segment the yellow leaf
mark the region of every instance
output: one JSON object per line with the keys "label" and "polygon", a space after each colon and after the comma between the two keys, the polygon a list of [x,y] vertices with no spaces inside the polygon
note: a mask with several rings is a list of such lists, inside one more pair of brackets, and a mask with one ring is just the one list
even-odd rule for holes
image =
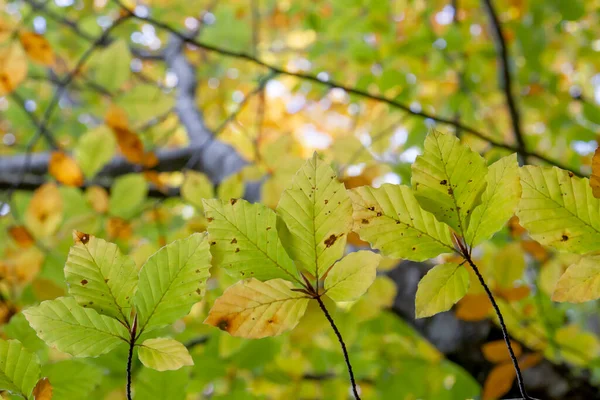
{"label": "yellow leaf", "polygon": [[203,212],[203,209],[202,199],[214,198],[214,191],[212,183],[208,177],[205,174],[191,170],[185,171],[184,180],[181,189],[181,193],[184,200],[188,203],[196,207]]}
{"label": "yellow leaf", "polygon": [[59,182],[65,185],[79,187],[83,185],[84,181],[83,173],[77,163],[65,153],[56,151],[58,152],[52,152],[49,163],[48,169],[50,174]]}
{"label": "yellow leaf", "polygon": [[129,122],[128,117],[125,111],[121,108],[113,104],[111,104],[108,110],[105,115],[105,123],[111,128],[117,130],[121,129],[124,130],[129,130]]}
{"label": "yellow leaf", "polygon": [[583,257],[576,263],[568,267],[564,274],[560,278],[557,283],[556,287],[552,296],[552,300],[560,302],[564,302],[579,303],[596,299],[600,297],[600,255],[592,255]]}
{"label": "yellow leaf", "polygon": [[184,366],[194,365],[192,358],[185,346],[181,343],[175,340],[167,338],[146,339],[139,347],[138,354],[140,360],[145,366],[159,371],[176,370]]}
{"label": "yellow leaf", "polygon": [[592,193],[595,198],[600,198],[600,148],[597,148],[592,158],[592,172],[590,178],[590,185],[592,189]]}
{"label": "yellow leaf", "polygon": [[25,248],[29,247],[35,243],[34,239],[25,226],[20,225],[18,226],[12,226],[8,228],[8,232],[11,237],[20,247]]}
{"label": "yellow leaf", "polygon": [[21,46],[17,43],[13,43],[7,46],[0,47],[0,97],[10,93],[15,90],[18,85],[26,78],[28,67],[26,56]]}
{"label": "yellow leaf", "polygon": [[335,301],[352,301],[357,299],[364,294],[374,281],[376,277],[376,272],[381,256],[370,251],[357,251],[349,254],[334,264],[328,272],[324,282],[324,288],[328,296]]}
{"label": "yellow leaf", "polygon": [[95,211],[102,214],[107,212],[109,203],[109,199],[107,191],[103,188],[99,186],[94,185],[87,188],[85,195],[87,200]]}
{"label": "yellow leaf", "polygon": [[247,280],[241,281],[225,290],[222,296],[216,300],[204,323],[214,326],[235,336],[255,339],[278,335],[295,327],[306,310],[309,298],[300,292],[292,291],[294,287],[291,282],[281,279],[274,279],[264,282],[251,278]]}
{"label": "yellow leaf", "polygon": [[487,318],[492,308],[490,303],[485,293],[479,293],[477,294],[467,294],[463,299],[458,302],[456,310],[456,318],[466,321],[479,321]]}
{"label": "yellow leaf", "polygon": [[504,363],[494,367],[485,380],[483,392],[483,400],[493,400],[501,398],[504,395],[510,390],[516,376],[514,369],[511,363]]}
{"label": "yellow leaf", "polygon": [[19,36],[22,46],[29,57],[34,61],[47,66],[52,66],[55,61],[54,53],[47,39],[41,35],[33,32],[22,32]]}
{"label": "yellow leaf", "polygon": [[[489,361],[493,363],[500,363],[507,362],[511,361],[510,355],[508,349],[504,340],[499,340],[486,343],[482,346],[482,352],[485,358]],[[519,343],[511,341],[511,345],[516,357],[520,357],[522,353],[522,349]]]}
{"label": "yellow leaf", "polygon": [[32,393],[34,400],[52,400],[53,390],[51,384],[48,378],[44,377],[38,381],[34,388]]}
{"label": "yellow leaf", "polygon": [[[0,42],[4,42],[5,40],[9,39],[12,34],[14,30],[14,27],[12,23],[6,20],[0,19]],[[0,5],[4,5],[4,2],[0,2]]]}
{"label": "yellow leaf", "polygon": [[38,188],[34,193],[25,214],[25,224],[30,232],[37,237],[46,237],[56,232],[62,220],[63,206],[62,196],[55,183],[46,183]]}

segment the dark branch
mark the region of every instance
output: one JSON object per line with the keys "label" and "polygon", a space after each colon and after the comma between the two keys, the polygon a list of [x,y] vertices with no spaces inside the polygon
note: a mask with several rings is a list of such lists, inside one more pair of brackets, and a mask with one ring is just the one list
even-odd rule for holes
{"label": "dark branch", "polygon": [[527,152],[524,136],[521,127],[521,119],[519,110],[514,97],[512,78],[509,65],[509,59],[508,50],[505,38],[503,34],[500,21],[491,0],[482,0],[485,9],[488,15],[490,22],[498,59],[499,69],[499,85],[501,90],[503,90],[506,103],[510,115],[513,133],[517,142],[517,153],[525,164],[527,161],[527,156],[535,156]]}

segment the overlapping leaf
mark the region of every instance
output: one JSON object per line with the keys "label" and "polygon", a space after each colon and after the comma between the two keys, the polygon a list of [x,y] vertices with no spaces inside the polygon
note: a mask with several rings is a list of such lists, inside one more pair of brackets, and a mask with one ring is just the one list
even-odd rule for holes
{"label": "overlapping leaf", "polygon": [[521,224],[535,240],[543,244],[552,246],[560,250],[583,254],[600,249],[600,200],[594,197],[588,179],[575,177],[572,173],[553,167],[526,166],[521,168],[521,182],[523,191],[517,214]]}
{"label": "overlapping leaf", "polygon": [[139,347],[138,354],[140,360],[145,366],[159,371],[176,370],[184,366],[193,365],[193,361],[185,346],[181,343],[175,340],[167,338],[146,339]]}
{"label": "overlapping leaf", "polygon": [[343,255],[347,234],[352,224],[352,205],[344,186],[337,179],[335,172],[315,154],[302,167],[294,177],[291,188],[284,191],[277,207],[277,213],[282,218],[278,222],[278,231],[283,245],[298,266],[308,271],[315,276],[320,276]]}
{"label": "overlapping leaf", "polygon": [[473,210],[481,201],[481,197],[486,185],[485,177],[487,173],[487,169],[485,161],[479,154],[474,152],[467,146],[460,143],[459,139],[452,135],[432,131],[425,140],[423,155],[418,157],[412,167],[412,185],[417,199],[422,208],[434,214],[438,220],[447,224],[458,233],[464,236],[469,224],[470,217]]}
{"label": "overlapping leaf", "polygon": [[487,173],[487,185],[485,191],[482,196],[482,203],[473,210],[468,228],[465,234],[466,241],[470,246],[474,246],[489,238],[496,232],[501,229],[511,216],[513,215],[521,197],[521,187],[519,175],[519,168],[516,153],[499,160],[490,166]]}
{"label": "overlapping leaf", "polygon": [[82,305],[96,310],[102,314],[114,317],[124,322],[128,320],[131,309],[131,301],[137,285],[138,277],[138,272],[133,260],[121,254],[118,246],[87,234],[75,233],[75,244],[71,249],[65,267],[65,277],[69,287],[69,293]]}
{"label": "overlapping leaf", "polygon": [[448,310],[467,293],[470,284],[468,271],[463,266],[456,263],[446,263],[434,267],[423,277],[419,283],[416,295],[416,317],[421,318],[431,316],[444,311]]}
{"label": "overlapping leaf", "polygon": [[16,395],[20,395],[26,398],[28,398],[36,384],[40,375],[40,367],[38,357],[27,349],[17,340],[0,340],[0,390],[4,390]]}
{"label": "overlapping leaf", "polygon": [[65,297],[52,300],[44,301],[40,305],[26,309],[23,313],[39,337],[49,345],[77,357],[95,357],[106,353],[128,340],[129,334],[125,327],[115,319],[100,314],[94,310],[80,306],[75,299]]}
{"label": "overlapping leaf", "polygon": [[357,251],[349,254],[333,265],[324,282],[324,288],[328,296],[335,301],[350,301],[355,300],[365,293],[374,281],[376,277],[376,270],[380,260],[381,256],[370,251]]}
{"label": "overlapping leaf", "polygon": [[162,248],[148,259],[140,271],[138,289],[134,298],[134,305],[138,315],[138,328],[140,332],[170,324],[186,315],[192,306],[202,298],[209,273],[211,258],[208,242],[205,235],[196,233],[185,239],[178,240]]}
{"label": "overlapping leaf", "polygon": [[434,216],[420,207],[410,188],[400,185],[383,184],[380,188],[360,187],[349,191],[354,209],[353,217],[356,229],[362,239],[368,241],[375,248],[381,250],[384,255],[418,261],[422,261],[436,256],[445,252],[453,252],[454,250],[449,230],[447,226],[437,221]]}
{"label": "overlapping leaf", "polygon": [[292,261],[281,244],[277,230],[277,218],[275,212],[261,204],[252,204],[242,199],[225,201],[210,199],[204,201],[204,207],[209,224],[208,228],[211,251],[216,265],[222,266],[231,274],[244,278],[253,277],[260,280],[279,278],[290,280],[298,280],[295,268]]}
{"label": "overlapping leaf", "polygon": [[260,338],[278,335],[295,327],[305,311],[309,300],[305,294],[290,290],[294,288],[292,283],[281,279],[275,279],[264,282],[252,278],[239,282],[226,290],[221,297],[217,299],[204,322],[227,332],[234,336],[249,338]]}
{"label": "overlapping leaf", "polygon": [[557,283],[552,298],[554,301],[578,303],[593,300],[600,298],[600,255],[589,255],[581,258],[577,263],[570,266],[560,278]]}

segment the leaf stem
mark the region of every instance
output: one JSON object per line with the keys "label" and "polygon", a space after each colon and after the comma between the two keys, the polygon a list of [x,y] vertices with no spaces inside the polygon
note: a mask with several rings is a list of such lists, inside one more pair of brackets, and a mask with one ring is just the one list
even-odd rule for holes
{"label": "leaf stem", "polygon": [[351,382],[354,395],[356,400],[360,400],[360,398],[357,387],[352,367],[350,362],[348,353],[347,349],[340,332],[337,327],[333,319],[329,313],[327,309],[320,296],[316,296],[315,298],[319,304],[319,305],[330,324],[335,333],[342,348],[345,360],[348,370]]}
{"label": "leaf stem", "polygon": [[136,315],[133,322],[130,333],[129,348],[127,364],[127,371],[126,369],[127,379],[126,392],[127,400],[132,400],[131,387],[132,382],[132,378],[131,374],[132,366],[133,352],[136,340],[137,322],[137,315]]}
{"label": "leaf stem", "polygon": [[493,295],[476,265],[474,263],[469,252],[463,252],[462,255],[469,264],[473,270],[484,289],[494,309],[499,321],[505,343],[508,349],[513,366],[515,370],[519,389],[523,400],[532,400],[532,398],[527,394],[524,383],[522,373],[518,364],[518,361],[510,342],[507,328],[505,324],[503,316]]}

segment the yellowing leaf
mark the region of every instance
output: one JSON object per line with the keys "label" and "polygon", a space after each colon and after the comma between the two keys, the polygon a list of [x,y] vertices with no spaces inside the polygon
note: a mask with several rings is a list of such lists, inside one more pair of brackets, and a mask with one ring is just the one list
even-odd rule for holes
{"label": "yellowing leaf", "polygon": [[583,257],[576,263],[568,267],[557,283],[552,296],[552,300],[562,302],[580,303],[600,298],[600,255],[589,255]]}
{"label": "yellowing leaf", "polygon": [[0,96],[6,95],[14,91],[27,76],[28,66],[25,54],[21,46],[17,43],[13,43],[6,46],[0,46]]}
{"label": "yellowing leaf", "polygon": [[279,217],[277,227],[282,244],[298,266],[308,271],[313,275],[319,277],[336,261],[343,255],[346,242],[346,237],[352,226],[352,205],[344,186],[337,179],[335,172],[315,154],[307,161],[294,177],[291,188],[284,191],[277,207],[277,213]]}
{"label": "yellowing leaf", "polygon": [[85,197],[95,211],[102,214],[107,213],[109,204],[109,199],[107,191],[103,188],[99,186],[93,185],[86,189]]}
{"label": "yellowing leaf", "polygon": [[463,266],[456,263],[446,263],[434,267],[422,278],[418,285],[415,302],[417,318],[427,317],[448,310],[467,293],[470,283],[468,271]]}
{"label": "yellowing leaf", "polygon": [[225,200],[236,199],[242,197],[244,193],[244,181],[242,178],[241,174],[237,173],[239,174],[234,174],[228,177],[219,184],[217,188],[217,195],[220,199]]}
{"label": "yellowing leaf", "polygon": [[25,224],[29,231],[37,237],[46,237],[56,232],[62,220],[63,206],[62,198],[57,186],[53,183],[46,183],[39,187],[34,193],[25,214]]}
{"label": "yellowing leaf", "polygon": [[355,300],[364,294],[375,280],[377,266],[382,256],[370,251],[358,251],[347,255],[339,261],[335,263],[331,269],[327,274],[324,284],[325,293],[333,300],[338,302]]}
{"label": "yellowing leaf", "polygon": [[184,200],[202,211],[204,210],[202,202],[203,199],[209,199],[214,197],[214,191],[212,183],[208,177],[205,174],[191,170],[186,170],[183,183],[181,187],[181,194]]}
{"label": "yellowing leaf", "polygon": [[421,261],[434,257],[442,253],[455,252],[448,227],[435,219],[433,215],[421,209],[410,188],[402,185],[383,184],[380,188],[362,187],[350,190],[349,194],[352,200],[354,210],[353,214],[354,228],[359,234],[362,239],[368,241],[375,248],[380,250],[385,256]]}
{"label": "yellowing leaf", "polygon": [[554,167],[524,166],[521,170],[522,197],[517,212],[521,225],[528,231],[532,238],[542,244],[552,246],[560,250],[583,254],[600,249],[600,200],[595,198],[592,194],[592,190],[587,179],[576,177],[570,172]]}
{"label": "yellowing leaf", "polygon": [[78,187],[83,185],[84,181],[83,173],[76,162],[68,155],[62,152],[54,151],[51,155],[48,168],[50,174],[59,182],[65,185]]}
{"label": "yellowing leaf", "polygon": [[204,200],[204,207],[209,224],[208,229],[210,243],[215,265],[222,266],[230,274],[243,278],[253,277],[262,281],[275,278],[281,278],[300,282],[294,264],[284,249],[278,236],[277,217],[274,211],[260,204],[252,204],[244,200],[231,200],[226,202],[215,199]]}
{"label": "yellowing leaf", "polygon": [[556,331],[555,338],[556,346],[548,346],[545,353],[549,357],[560,360],[564,360],[575,365],[582,367],[587,366],[593,359],[597,358],[600,352],[600,344],[595,334],[588,332],[582,331],[579,326],[573,324],[561,327]]}
{"label": "yellowing leaf", "polygon": [[94,65],[96,69],[95,78],[96,83],[110,91],[114,91],[120,88],[124,82],[128,80],[131,72],[130,65],[132,58],[126,40],[116,40],[108,47],[99,52],[94,59]]}
{"label": "yellowing leaf", "polygon": [[499,399],[504,395],[509,392],[516,377],[516,373],[511,363],[505,363],[496,366],[493,368],[485,380],[483,392],[483,400],[494,400]]}
{"label": "yellowing leaf", "polygon": [[53,395],[53,389],[51,384],[48,378],[44,377],[38,381],[34,388],[32,393],[34,400],[51,400]]}
{"label": "yellowing leaf", "polygon": [[126,240],[131,237],[133,232],[131,224],[127,221],[121,218],[117,217],[110,217],[106,222],[106,231],[107,235],[111,240],[116,239],[121,239]]}
{"label": "yellowing leaf", "polygon": [[490,166],[487,173],[487,185],[485,191],[482,196],[482,203],[473,210],[468,228],[465,234],[465,239],[470,246],[474,246],[489,238],[496,232],[501,229],[508,220],[513,215],[521,196],[521,188],[519,174],[519,168],[516,153],[501,159]]}
{"label": "yellowing leaf", "polygon": [[[490,342],[484,344],[481,349],[485,358],[490,362],[495,363],[510,362],[511,360],[510,354],[504,340],[499,340]],[[519,343],[511,341],[511,345],[515,354],[518,359],[522,353],[522,349]]]}
{"label": "yellowing leaf", "polygon": [[307,296],[299,292],[291,291],[294,287],[291,282],[280,279],[275,279],[264,282],[251,278],[247,280],[241,281],[225,290],[222,296],[216,300],[205,321],[206,324],[212,325],[235,336],[250,338],[260,338],[278,335],[295,327],[305,311],[309,300]]}
{"label": "yellowing leaf", "polygon": [[108,109],[105,115],[105,121],[106,125],[114,130],[129,130],[129,119],[126,112],[120,107],[114,104],[111,104]]}
{"label": "yellowing leaf", "polygon": [[447,224],[463,237],[467,231],[471,215],[474,209],[481,201],[481,197],[486,185],[485,179],[487,172],[486,162],[479,154],[474,152],[468,147],[460,143],[459,139],[452,135],[433,131],[427,135],[424,146],[424,152],[412,165],[412,185],[415,196],[422,208],[434,214],[438,220]]}
{"label": "yellowing leaf", "polygon": [[23,32],[18,36],[24,49],[28,56],[34,61],[43,65],[52,66],[55,61],[54,53],[47,39],[43,36],[33,32]]}
{"label": "yellowing leaf", "polygon": [[176,370],[184,366],[194,365],[192,358],[185,346],[181,343],[175,340],[167,338],[146,339],[140,346],[138,352],[139,359],[146,367],[154,369],[158,371]]}
{"label": "yellowing leaf", "polygon": [[595,198],[600,198],[600,147],[596,149],[594,154],[592,158],[592,172],[590,178],[590,185],[592,189],[592,193]]}

